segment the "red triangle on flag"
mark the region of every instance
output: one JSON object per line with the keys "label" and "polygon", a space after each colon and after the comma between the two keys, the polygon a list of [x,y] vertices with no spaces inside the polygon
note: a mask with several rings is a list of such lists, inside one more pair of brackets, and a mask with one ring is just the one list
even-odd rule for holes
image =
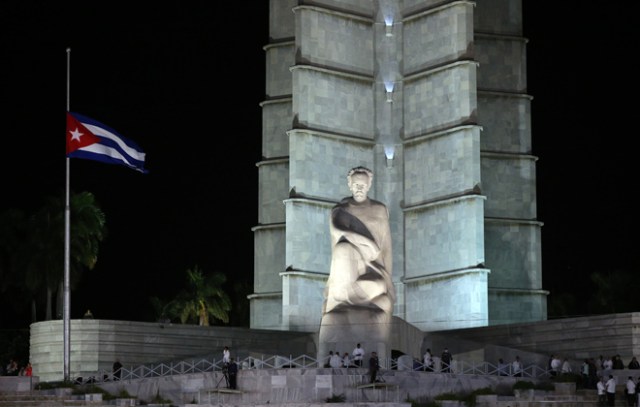
{"label": "red triangle on flag", "polygon": [[66,139],[66,151],[67,155],[78,149],[95,143],[99,143],[100,139],[89,130],[71,114],[67,112]]}

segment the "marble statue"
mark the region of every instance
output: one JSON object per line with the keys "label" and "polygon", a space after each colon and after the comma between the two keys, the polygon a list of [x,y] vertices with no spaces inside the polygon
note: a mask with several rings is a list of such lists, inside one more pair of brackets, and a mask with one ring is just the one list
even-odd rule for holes
{"label": "marble statue", "polygon": [[373,177],[372,171],[364,167],[355,167],[348,172],[347,180],[352,196],[344,198],[331,210],[330,231],[332,250],[330,273],[325,289],[319,338],[318,355],[327,355],[329,350],[338,351],[351,350],[357,342],[369,351],[375,351],[380,355],[386,355],[395,298],[395,292],[392,280],[392,248],[388,209],[383,203],[369,198],[368,193],[372,185]]}

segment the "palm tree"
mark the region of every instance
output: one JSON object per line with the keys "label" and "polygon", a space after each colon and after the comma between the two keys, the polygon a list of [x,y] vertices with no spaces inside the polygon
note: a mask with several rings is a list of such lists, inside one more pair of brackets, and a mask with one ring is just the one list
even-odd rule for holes
{"label": "palm tree", "polygon": [[231,302],[229,297],[222,287],[226,280],[226,276],[220,272],[216,272],[210,275],[205,276],[197,265],[192,269],[186,270],[187,276],[187,289],[182,291],[172,303],[169,311],[171,314],[180,318],[181,323],[186,323],[190,321],[197,321],[198,325],[203,326],[210,326],[210,316],[225,323],[229,323],[229,312],[231,309]]}
{"label": "palm tree", "polygon": [[[26,242],[28,256],[23,257],[25,264],[25,283],[27,287],[32,287],[33,292],[46,292],[46,320],[52,319],[52,303],[54,294],[57,293],[57,317],[62,318],[62,305],[64,274],[64,201],[62,196],[51,196],[46,198],[43,207],[30,218],[28,226],[30,239]],[[94,195],[88,192],[83,192],[70,195],[70,257],[69,266],[71,289],[77,284],[84,268],[92,269],[96,264],[100,244],[106,236],[105,215],[97,204]]]}

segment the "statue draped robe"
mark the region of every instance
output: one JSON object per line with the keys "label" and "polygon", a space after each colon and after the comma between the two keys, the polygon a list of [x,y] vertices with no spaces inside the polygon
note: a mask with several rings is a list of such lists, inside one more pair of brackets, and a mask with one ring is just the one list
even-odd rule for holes
{"label": "statue draped robe", "polygon": [[395,292],[392,280],[392,251],[388,208],[380,202],[369,199],[359,203],[351,197],[344,199],[332,209],[330,227],[332,254],[330,273],[325,289],[319,338],[319,356],[323,357],[327,355],[329,350],[353,349],[355,343],[362,343],[365,349],[378,352],[379,355],[386,355],[395,298]]}

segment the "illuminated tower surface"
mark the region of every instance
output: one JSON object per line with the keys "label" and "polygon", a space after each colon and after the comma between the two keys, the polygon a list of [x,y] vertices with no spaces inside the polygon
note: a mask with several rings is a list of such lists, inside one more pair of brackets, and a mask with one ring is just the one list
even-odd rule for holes
{"label": "illuminated tower surface", "polygon": [[[445,1],[421,0],[320,0],[307,5],[294,0],[270,0],[269,43],[264,47],[266,59],[266,98],[262,104],[262,161],[257,164],[259,175],[259,212],[255,235],[254,291],[251,297],[251,328],[317,332],[320,324],[324,289],[331,261],[329,222],[331,207],[350,193],[345,182],[348,169],[362,164],[374,171],[374,184],[369,195],[389,207],[393,248],[393,280],[397,294],[393,315],[426,332],[546,320],[546,294],[542,287],[540,224],[536,211],[536,157],[531,155],[531,98],[527,93],[526,70],[526,40],[522,35],[522,0]],[[356,342],[366,342],[366,338],[354,338],[349,353]]]}

